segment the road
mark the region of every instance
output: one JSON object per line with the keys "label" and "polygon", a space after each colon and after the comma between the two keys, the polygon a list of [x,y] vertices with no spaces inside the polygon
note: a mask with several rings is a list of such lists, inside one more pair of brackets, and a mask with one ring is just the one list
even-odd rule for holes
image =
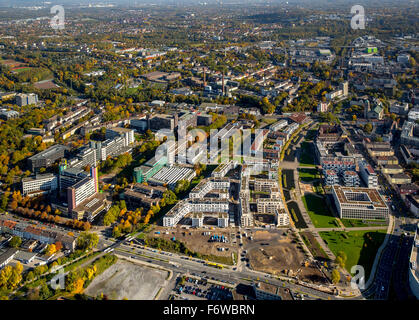
{"label": "road", "polygon": [[248,269],[243,265],[239,268],[236,266],[227,266],[223,269],[219,269],[206,265],[206,261],[195,258],[191,258],[155,249],[143,247],[135,238],[139,233],[133,236],[132,245],[126,243],[132,240],[121,240],[117,241],[101,238],[98,247],[99,250],[114,249],[113,252],[123,256],[136,259],[140,261],[154,264],[172,271],[174,273],[189,274],[223,281],[226,283],[246,283],[250,284],[256,281],[263,281],[292,290],[292,291],[302,293],[313,299],[321,299],[325,300],[336,299],[342,299],[328,292],[329,288],[325,286],[320,289],[326,292],[318,290],[319,288],[310,288],[310,284],[296,283],[295,279],[286,277],[276,278],[268,274]]}

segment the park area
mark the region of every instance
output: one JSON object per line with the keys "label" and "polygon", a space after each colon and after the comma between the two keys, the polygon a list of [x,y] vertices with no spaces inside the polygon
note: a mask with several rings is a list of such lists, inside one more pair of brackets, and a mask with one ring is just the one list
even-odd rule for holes
{"label": "park area", "polygon": [[299,279],[306,281],[310,281],[323,284],[326,280],[321,272],[313,265],[309,263],[306,255],[294,234],[288,232],[275,230],[267,231],[253,231],[253,240],[246,240],[245,248],[248,253],[249,262],[252,269],[259,271],[270,273],[274,275],[283,275],[294,276],[298,275]]}
{"label": "park area", "polygon": [[317,169],[305,168],[300,168],[299,170],[298,168],[299,177],[301,181],[309,183],[321,178],[321,176],[318,170]]}
{"label": "park area", "polygon": [[325,260],[329,260],[329,258],[314,236],[311,232],[306,232],[306,231],[300,233],[301,237],[308,248],[313,255],[316,259],[324,261]]}
{"label": "park area", "polygon": [[313,145],[311,142],[303,141],[301,144],[301,152],[299,162],[300,162],[300,166],[314,167],[315,165],[314,150]]}
{"label": "park area", "polygon": [[339,251],[343,251],[347,257],[345,268],[349,273],[353,265],[360,265],[364,267],[366,280],[368,279],[377,251],[383,242],[386,234],[385,230],[370,231],[366,230],[367,231],[331,232],[319,232],[320,235],[334,254],[337,255]]}
{"label": "park area", "polygon": [[358,227],[383,226],[387,226],[388,224],[389,223],[385,220],[369,220],[349,219],[341,219],[341,221],[345,227],[350,228]]}
{"label": "park area", "polygon": [[323,197],[313,194],[307,194],[301,198],[303,202],[312,222],[316,228],[326,228],[341,227],[337,220],[333,215],[326,203]]}

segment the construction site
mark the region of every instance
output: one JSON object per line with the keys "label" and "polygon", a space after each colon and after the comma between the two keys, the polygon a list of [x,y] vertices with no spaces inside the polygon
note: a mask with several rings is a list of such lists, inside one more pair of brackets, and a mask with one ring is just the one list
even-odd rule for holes
{"label": "construction site", "polygon": [[301,246],[296,239],[295,235],[289,230],[261,230],[252,232],[251,236],[252,240],[247,239],[243,241],[249,262],[249,267],[254,270],[269,273],[278,276],[283,276],[296,277],[300,280],[319,283],[326,283],[326,280],[316,265],[313,264],[303,250]]}
{"label": "construction site", "polygon": [[188,251],[199,255],[203,257],[207,256],[218,257],[217,261],[223,263],[232,264],[233,260],[232,255],[237,256],[239,245],[239,241],[236,234],[236,230],[232,228],[225,228],[221,229],[212,227],[194,228],[179,225],[179,226],[169,229],[162,227],[155,228],[146,235],[146,237],[159,239],[163,239],[168,243],[178,241],[184,244]]}

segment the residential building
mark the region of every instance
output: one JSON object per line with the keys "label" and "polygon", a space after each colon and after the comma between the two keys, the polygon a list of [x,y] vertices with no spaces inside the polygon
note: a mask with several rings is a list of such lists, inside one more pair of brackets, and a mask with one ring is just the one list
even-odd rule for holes
{"label": "residential building", "polygon": [[335,170],[325,170],[323,171],[324,177],[324,184],[328,186],[339,185],[340,179],[339,181],[339,177]]}
{"label": "residential building", "polygon": [[288,214],[284,209],[280,209],[275,211],[275,225],[279,227],[286,226],[288,226],[290,223],[289,215]]}
{"label": "residential building", "polygon": [[362,179],[365,185],[369,188],[370,188],[378,189],[378,177],[373,168],[365,161],[360,161],[358,165],[359,165],[359,172]]}
{"label": "residential building", "polygon": [[360,184],[360,180],[358,174],[354,171],[346,171],[343,173],[343,177],[344,185],[347,187],[358,187]]}

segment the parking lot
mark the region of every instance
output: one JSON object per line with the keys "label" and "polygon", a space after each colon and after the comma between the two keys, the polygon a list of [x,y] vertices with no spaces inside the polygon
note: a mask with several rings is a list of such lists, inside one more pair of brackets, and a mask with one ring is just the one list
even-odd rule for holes
{"label": "parking lot", "polygon": [[174,290],[177,295],[180,299],[189,300],[230,300],[233,298],[231,289],[226,287],[208,282],[206,279],[200,279],[189,277],[183,277],[179,278],[176,286]]}

